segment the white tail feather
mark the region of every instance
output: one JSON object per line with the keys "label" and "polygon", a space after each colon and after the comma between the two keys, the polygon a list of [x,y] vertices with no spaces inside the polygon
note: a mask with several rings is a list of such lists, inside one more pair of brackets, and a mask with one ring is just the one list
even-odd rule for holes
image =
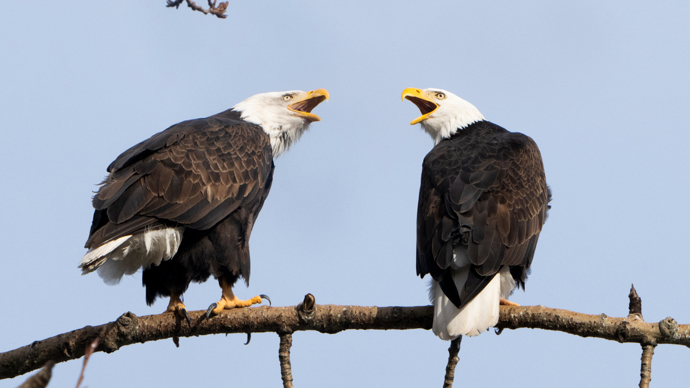
{"label": "white tail feather", "polygon": [[109,242],[88,251],[80,262],[79,266],[84,274],[92,272],[97,269],[100,277],[109,285],[118,284],[123,275],[132,275],[141,268],[147,268],[153,265],[158,265],[164,260],[168,260],[176,254],[182,239],[183,227],[177,227],[149,231],[133,236],[125,236]]}
{"label": "white tail feather", "polygon": [[[480,293],[461,309],[457,308],[445,295],[436,281],[432,280],[430,294],[434,308],[433,333],[443,340],[452,340],[462,335],[469,336],[476,336],[485,331],[490,327],[495,326],[498,321],[500,299],[508,297],[515,285],[514,281],[507,267],[504,267]],[[451,271],[455,285],[460,290],[464,287],[469,271],[469,267],[464,267]]]}
{"label": "white tail feather", "polygon": [[100,266],[104,261],[99,259],[107,255],[131,238],[133,236],[128,235],[106,243],[95,248],[90,249],[83,257],[80,261],[78,267],[83,269],[83,274],[91,272]]}

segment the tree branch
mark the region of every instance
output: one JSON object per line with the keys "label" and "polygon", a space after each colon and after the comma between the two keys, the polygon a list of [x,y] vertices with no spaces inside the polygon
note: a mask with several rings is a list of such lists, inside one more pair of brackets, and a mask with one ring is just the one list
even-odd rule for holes
{"label": "tree branch", "polygon": [[46,388],[52,376],[52,369],[55,363],[52,361],[48,361],[44,367],[37,373],[31,376],[22,384],[17,388]]}
{"label": "tree branch", "polygon": [[452,388],[453,383],[454,379],[454,372],[459,361],[459,356],[458,356],[461,344],[462,336],[461,336],[451,341],[448,350],[449,354],[443,388]]}
{"label": "tree branch", "polygon": [[216,6],[216,0],[208,0],[209,9],[207,10],[197,5],[194,1],[190,0],[168,0],[166,7],[175,7],[177,10],[182,3],[182,2],[186,1],[188,7],[194,11],[198,11],[207,14],[211,14],[216,16],[219,18],[225,18],[228,16],[225,13],[229,2],[222,2]]}
{"label": "tree branch", "polygon": [[654,351],[655,345],[642,345],[643,352],[641,358],[641,380],[639,384],[639,388],[648,388],[651,381],[651,368],[652,358]]}
{"label": "tree branch", "polygon": [[283,383],[283,388],[293,388],[293,380],[291,370],[290,353],[290,349],[292,345],[292,334],[288,333],[279,334],[280,338],[279,355],[279,359],[281,370],[281,375]]}
{"label": "tree branch", "polygon": [[[304,302],[298,306],[282,307],[263,307],[231,310],[210,319],[204,319],[204,311],[189,312],[192,323],[191,327],[171,313],[140,317],[128,312],[119,317],[116,321],[95,327],[89,326],[40,341],[0,354],[0,379],[14,377],[42,367],[48,360],[62,362],[79,358],[84,355],[84,349],[98,337],[100,341],[96,351],[113,352],[123,346],[175,337],[185,337],[214,334],[260,332],[290,333],[297,331],[311,330],[332,334],[345,330],[384,330],[431,329],[433,308],[429,306],[405,307],[373,307],[326,305],[315,305],[311,312],[303,306]],[[670,317],[659,323],[648,323],[636,318],[615,318],[604,315],[591,315],[540,306],[501,306],[498,329],[532,328],[559,331],[584,337],[595,337],[622,342],[646,344],[676,344],[690,347],[690,325],[679,325]]]}

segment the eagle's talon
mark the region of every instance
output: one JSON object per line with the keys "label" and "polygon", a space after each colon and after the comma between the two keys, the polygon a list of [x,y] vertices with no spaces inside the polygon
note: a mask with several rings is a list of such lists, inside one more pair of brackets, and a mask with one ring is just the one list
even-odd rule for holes
{"label": "eagle's talon", "polygon": [[268,295],[262,294],[261,294],[258,296],[262,299],[264,299],[268,301],[269,302],[269,306],[272,306],[271,300]]}
{"label": "eagle's talon", "polygon": [[213,311],[213,310],[217,308],[217,303],[212,303],[208,308],[205,315],[206,315],[206,319],[208,319],[210,318]]}
{"label": "eagle's talon", "polygon": [[248,345],[250,343],[251,339],[251,332],[247,332],[246,335],[247,333],[247,341],[248,342],[244,343],[244,345]]}
{"label": "eagle's talon", "polygon": [[179,310],[187,322],[189,327],[190,329],[191,327],[191,320],[187,312],[186,308],[182,308]]}

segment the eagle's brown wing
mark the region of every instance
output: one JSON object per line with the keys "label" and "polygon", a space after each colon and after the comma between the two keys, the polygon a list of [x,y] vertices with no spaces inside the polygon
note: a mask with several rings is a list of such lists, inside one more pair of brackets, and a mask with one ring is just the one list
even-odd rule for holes
{"label": "eagle's brown wing", "polygon": [[236,113],[229,111],[208,118],[191,120],[177,124],[124,152],[108,167],[109,175],[93,199],[93,205],[96,210],[86,248],[94,248],[108,241],[154,228],[166,226],[185,226],[192,229],[205,230],[212,227],[242,205],[260,199],[259,204],[268,195],[274,166],[269,138],[259,126],[242,121]]}

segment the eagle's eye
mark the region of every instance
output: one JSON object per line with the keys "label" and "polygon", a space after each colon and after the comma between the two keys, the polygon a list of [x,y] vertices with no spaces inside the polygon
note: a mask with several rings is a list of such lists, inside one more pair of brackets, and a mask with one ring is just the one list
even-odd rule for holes
{"label": "eagle's eye", "polygon": [[283,98],[284,101],[288,101],[292,99],[294,97],[291,95],[284,95]]}
{"label": "eagle's eye", "polygon": [[445,94],[443,93],[436,93],[436,98],[440,100],[445,99]]}

